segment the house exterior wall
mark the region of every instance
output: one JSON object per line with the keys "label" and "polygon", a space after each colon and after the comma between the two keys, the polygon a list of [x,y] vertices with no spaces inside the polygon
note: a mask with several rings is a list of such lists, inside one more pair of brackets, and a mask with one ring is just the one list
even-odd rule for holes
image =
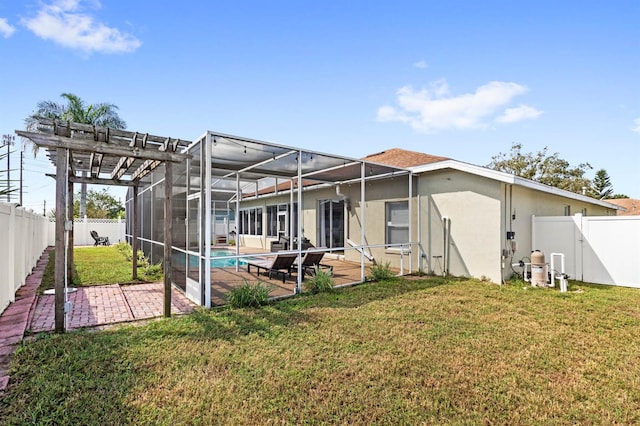
{"label": "house exterior wall", "polygon": [[[615,215],[615,210],[594,204],[519,186],[507,184],[491,179],[455,170],[443,170],[420,174],[418,190],[420,217],[420,238],[425,255],[423,270],[440,274],[444,267],[453,275],[483,278],[499,283],[513,274],[512,263],[529,256],[536,247],[531,247],[531,216],[563,215],[567,206],[570,214],[586,211],[586,215]],[[450,219],[449,257],[445,259],[443,216]],[[507,231],[515,232],[515,246],[507,238]]]}
{"label": "house exterior wall", "polygon": [[[408,175],[404,175],[387,179],[373,180],[366,183],[365,188],[365,202],[363,207],[361,200],[361,187],[359,183],[341,186],[341,192],[349,198],[349,207],[345,213],[347,220],[345,240],[348,248],[349,246],[348,239],[356,244],[362,244],[361,237],[362,222],[365,222],[365,239],[364,244],[373,246],[386,244],[386,206],[387,202],[408,201],[409,189]],[[372,247],[367,252],[380,264],[388,262],[392,268],[400,268],[402,260],[401,249],[397,248]],[[345,259],[360,263],[361,257],[360,252],[356,250],[345,250]],[[417,251],[413,249],[413,268],[417,271]],[[404,259],[405,272],[409,264],[409,257],[405,254]],[[410,216],[413,220],[413,229],[417,222],[415,218],[415,201],[414,210]],[[365,262],[371,264],[369,260],[365,258]],[[364,207],[364,219],[362,212]]]}
{"label": "house exterior wall", "polygon": [[[419,181],[421,236],[422,246],[426,257],[427,271],[439,274],[443,273],[443,268],[453,275],[486,278],[494,282],[501,282],[500,265],[501,247],[500,243],[501,199],[500,184],[496,181],[452,170],[445,170],[436,172],[422,174]],[[450,219],[449,233],[448,258],[445,252],[445,230],[443,218]]]}
{"label": "house exterior wall", "polygon": [[[570,217],[577,213],[586,212],[586,216],[614,216],[617,210],[552,194],[540,192],[533,189],[503,184],[506,196],[506,212],[503,232],[505,236],[507,230],[513,230],[516,236],[515,238],[517,249],[513,255],[506,259],[505,272],[506,279],[512,275],[511,263],[529,257],[532,251],[539,248],[532,246],[531,236],[532,232],[532,216],[563,216],[567,211]],[[568,211],[564,210],[568,205]]]}
{"label": "house exterior wall", "polygon": [[[531,216],[563,215],[566,210],[571,214],[586,211],[586,215],[614,215],[616,210],[590,203],[515,185],[507,184],[494,179],[452,169],[446,169],[413,175],[411,211],[412,242],[421,242],[420,246],[412,246],[411,255],[403,254],[399,248],[372,247],[368,251],[378,264],[388,262],[393,269],[403,267],[408,273],[410,255],[412,270],[440,274],[446,271],[452,275],[473,277],[499,283],[513,275],[512,263],[531,255]],[[386,242],[386,208],[388,202],[409,201],[409,181],[407,175],[366,182],[364,206],[361,200],[361,187],[359,183],[341,184],[340,191],[345,197],[345,259],[360,262],[360,252],[350,248],[350,243],[383,246]],[[315,245],[319,245],[318,202],[326,199],[341,200],[333,185],[322,189],[304,190],[302,198],[302,221],[303,235]],[[259,247],[268,251],[274,238],[266,236],[267,222],[266,205],[290,204],[290,194],[286,192],[279,195],[243,201],[240,209],[263,206],[263,236],[240,235],[240,243],[250,247]],[[364,208],[365,242],[361,242],[362,210]],[[507,231],[516,233],[513,241],[507,240]],[[449,220],[448,231],[444,226],[444,217]],[[297,192],[293,200],[297,203]]]}

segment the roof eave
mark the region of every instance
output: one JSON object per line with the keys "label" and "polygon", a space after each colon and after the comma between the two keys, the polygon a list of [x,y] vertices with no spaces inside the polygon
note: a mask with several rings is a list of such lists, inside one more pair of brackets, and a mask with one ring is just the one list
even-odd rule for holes
{"label": "roof eave", "polygon": [[550,194],[572,199],[616,210],[623,210],[620,206],[610,203],[561,189],[553,187],[508,173],[454,160],[447,160],[443,161],[427,164],[410,168],[414,174],[441,170],[446,169],[452,169],[480,176],[501,182],[536,190]]}

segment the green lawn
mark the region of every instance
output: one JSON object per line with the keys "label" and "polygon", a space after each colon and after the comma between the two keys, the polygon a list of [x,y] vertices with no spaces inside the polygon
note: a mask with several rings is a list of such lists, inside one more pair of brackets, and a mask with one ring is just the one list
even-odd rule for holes
{"label": "green lawn", "polygon": [[[73,285],[77,287],[98,285],[152,281],[162,281],[162,275],[146,275],[146,269],[139,265],[138,272],[138,281],[132,280],[132,263],[118,250],[119,244],[109,246],[74,247],[74,262]],[[55,251],[51,251],[49,262],[45,270],[40,288],[41,291],[45,289],[54,288],[55,284],[54,268],[55,264]]]}
{"label": "green lawn", "polygon": [[13,358],[10,387],[0,403],[0,421],[9,424],[276,424],[324,423],[357,424],[628,424],[640,423],[640,293],[633,289],[573,284],[565,295],[555,290],[493,285],[472,280],[447,280],[427,277],[419,280],[394,280],[342,289],[334,293],[288,299],[257,310],[201,310],[189,316],[159,320],[143,326],[125,326],[98,332],[75,332],[62,335],[45,335],[22,345]]}

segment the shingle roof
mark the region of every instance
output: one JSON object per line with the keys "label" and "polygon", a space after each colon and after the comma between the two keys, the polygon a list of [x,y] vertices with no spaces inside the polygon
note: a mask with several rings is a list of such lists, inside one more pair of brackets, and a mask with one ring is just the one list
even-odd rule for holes
{"label": "shingle roof", "polygon": [[448,160],[449,158],[431,155],[423,153],[397,148],[392,148],[387,150],[364,157],[363,160],[372,162],[382,164],[405,168]]}
{"label": "shingle roof", "polygon": [[636,199],[628,198],[626,199],[607,199],[603,201],[605,201],[618,206],[623,207],[627,210],[625,211],[618,211],[616,215],[640,215],[640,200]]}

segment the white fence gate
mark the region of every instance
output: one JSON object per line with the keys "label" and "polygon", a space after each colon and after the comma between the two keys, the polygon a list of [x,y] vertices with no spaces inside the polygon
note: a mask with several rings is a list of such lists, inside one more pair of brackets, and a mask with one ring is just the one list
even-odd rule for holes
{"label": "white fence gate", "polygon": [[532,217],[532,249],[542,251],[548,260],[550,253],[565,253],[565,270],[570,278],[587,282],[640,288],[640,216],[584,216],[578,214],[572,217],[567,216],[555,217]]}

